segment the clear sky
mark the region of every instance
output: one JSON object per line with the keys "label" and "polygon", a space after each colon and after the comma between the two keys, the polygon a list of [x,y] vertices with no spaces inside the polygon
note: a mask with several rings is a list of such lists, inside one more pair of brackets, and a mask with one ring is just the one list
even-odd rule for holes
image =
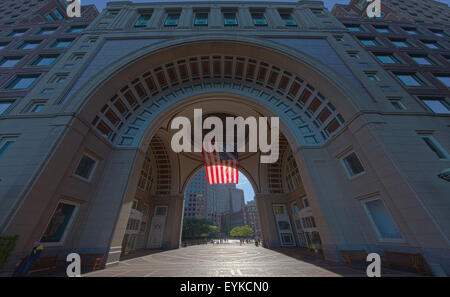
{"label": "clear sky", "polygon": [[[81,0],[81,5],[95,4],[100,12],[103,8],[105,8],[107,2],[111,2],[111,0]],[[336,3],[341,4],[346,4],[350,1],[348,0],[324,0],[323,2],[328,9],[331,10]],[[156,1],[150,0],[133,0],[132,2],[140,3],[147,2],[185,2],[182,0],[168,0],[170,1],[164,0],[166,1],[160,0]],[[296,2],[299,0],[279,0],[282,2]],[[201,0],[194,0],[197,2],[203,1]],[[447,1],[449,0],[443,0],[445,1],[443,2]],[[254,0],[257,1],[261,1],[259,0]],[[188,0],[191,1],[193,0]]]}

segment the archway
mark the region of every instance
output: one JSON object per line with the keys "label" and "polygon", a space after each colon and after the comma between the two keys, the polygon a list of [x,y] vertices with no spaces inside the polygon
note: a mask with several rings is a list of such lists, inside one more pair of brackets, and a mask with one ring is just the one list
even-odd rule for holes
{"label": "archway", "polygon": [[[312,152],[326,154],[325,144],[342,132],[355,112],[348,87],[340,87],[343,83],[327,76],[324,65],[312,58],[306,63],[308,57],[298,57],[249,43],[226,41],[206,41],[182,44],[152,52],[148,49],[134,62],[125,66],[122,62],[108,68],[110,72],[102,83],[94,80],[72,96],[85,96],[86,100],[79,107],[78,117],[91,126],[90,136],[100,138],[109,152],[101,157],[106,168],[90,205],[88,217],[78,228],[79,233],[73,247],[84,249],[95,249],[109,252],[108,263],[116,263],[122,251],[122,244],[138,190],[140,176],[150,147],[150,160],[155,168],[153,185],[149,190],[154,199],[149,205],[149,214],[157,214],[159,206],[166,206],[166,221],[171,223],[162,234],[161,246],[165,248],[178,248],[183,205],[183,187],[192,170],[183,171],[182,168],[195,169],[202,165],[201,156],[174,153],[169,150],[171,132],[168,127],[171,119],[177,115],[191,116],[187,113],[197,106],[210,113],[224,112],[238,116],[279,116],[282,138],[279,162],[269,165],[256,165],[259,154],[242,155],[241,163],[254,185],[258,209],[269,219],[262,226],[265,244],[269,247],[279,246],[284,239],[280,234],[273,206],[305,195],[309,196],[323,240],[334,254],[332,241],[327,233],[327,225],[321,214],[321,204],[317,198],[315,185],[309,180],[310,164],[305,166],[306,156]],[[291,151],[302,182],[297,193],[291,195],[284,177],[283,158]],[[66,103],[69,107],[72,103],[69,97]],[[285,213],[289,214],[291,207],[286,207]],[[292,233],[294,223],[290,222]]]}

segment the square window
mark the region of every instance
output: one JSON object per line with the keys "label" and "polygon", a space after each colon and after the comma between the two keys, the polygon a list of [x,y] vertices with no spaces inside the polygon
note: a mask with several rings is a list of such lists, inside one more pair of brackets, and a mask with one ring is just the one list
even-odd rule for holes
{"label": "square window", "polygon": [[36,80],[38,79],[39,75],[39,74],[35,75],[20,75],[16,76],[12,82],[8,84],[7,89],[25,89],[31,87]]}
{"label": "square window", "polygon": [[26,50],[31,50],[36,48],[40,45],[41,41],[42,40],[34,40],[30,41],[26,41],[19,46],[19,49]]}
{"label": "square window", "polygon": [[435,74],[434,76],[443,84],[447,87],[450,87],[450,75],[443,75]]}
{"label": "square window", "polygon": [[398,110],[406,110],[405,106],[399,101],[401,100],[390,100],[390,102],[395,109]]}
{"label": "square window", "polygon": [[360,161],[357,156],[354,152],[352,152],[342,159],[343,162],[346,170],[350,177],[355,177],[363,173],[364,173],[364,169]]}
{"label": "square window", "polygon": [[74,26],[70,27],[67,31],[69,33],[79,33],[83,32],[86,28],[86,26]]}
{"label": "square window", "polygon": [[280,13],[280,16],[281,18],[284,22],[286,26],[297,26],[297,24],[293,17],[291,13]]}
{"label": "square window", "polygon": [[63,202],[59,202],[55,211],[47,227],[47,228],[40,241],[43,243],[58,243],[64,241],[64,236],[67,232],[69,225],[73,218],[75,212],[76,206],[72,204]]}
{"label": "square window", "polygon": [[429,109],[435,113],[440,114],[450,114],[450,106],[446,101],[444,98],[431,98],[421,97],[420,99]]}
{"label": "square window", "polygon": [[433,61],[431,59],[424,55],[416,55],[412,56],[411,54],[411,59],[415,61],[417,64],[426,66],[427,65],[434,65]]}
{"label": "square window", "polygon": [[4,57],[0,62],[0,68],[9,68],[13,67],[18,64],[22,57]]}
{"label": "square window", "polygon": [[141,14],[137,20],[134,26],[135,27],[146,27],[152,15],[153,14]]}
{"label": "square window", "polygon": [[440,37],[447,37],[447,36],[443,30],[435,29],[430,29],[431,33],[432,32],[436,35]]}
{"label": "square window", "polygon": [[165,21],[165,26],[177,26],[179,21],[180,15],[180,13],[169,13]]}
{"label": "square window", "polygon": [[397,47],[411,47],[411,44],[409,43],[404,39],[391,39],[391,42]]}
{"label": "square window", "polygon": [[238,25],[237,15],[236,12],[225,12],[227,13],[223,13],[224,23],[225,26],[234,26]]}
{"label": "square window", "polygon": [[10,33],[7,35],[10,37],[18,37],[23,36],[28,29],[17,29],[19,30],[14,30]]}
{"label": "square window", "polygon": [[208,24],[208,16],[209,16],[207,12],[198,12],[196,13],[195,14],[194,25],[197,26],[207,26]]}
{"label": "square window", "polygon": [[365,46],[378,46],[380,45],[375,39],[371,38],[360,38],[360,42]]}
{"label": "square window", "polygon": [[375,228],[376,232],[378,236],[381,240],[402,240],[402,236],[395,222],[383,203],[381,199],[378,198],[367,201],[362,201],[365,210],[368,215],[371,222]]}
{"label": "square window", "polygon": [[413,35],[417,35],[419,33],[416,28],[408,27],[403,27],[402,29],[408,33],[408,34]]}
{"label": "square window", "polygon": [[399,60],[396,58],[391,54],[375,54],[376,57],[381,63],[386,64],[399,64]]}
{"label": "square window", "polygon": [[421,135],[422,140],[423,140],[428,147],[434,152],[439,159],[444,160],[448,160],[448,154],[438,142],[434,139],[432,135]]}
{"label": "square window", "polygon": [[57,21],[56,20],[50,13],[46,15],[46,19],[51,22]]}
{"label": "square window", "polygon": [[253,20],[253,24],[256,26],[267,26],[267,24],[268,24],[266,19],[264,13],[260,12],[252,12],[251,15]]}
{"label": "square window", "polygon": [[0,101],[0,116],[6,113],[8,110],[12,105],[14,101]]}
{"label": "square window", "polygon": [[73,41],[73,39],[57,39],[52,45],[52,47],[57,48],[65,48],[70,46]]}
{"label": "square window", "polygon": [[9,43],[7,42],[0,42],[0,50],[1,50],[7,47]]}
{"label": "square window", "polygon": [[344,25],[347,29],[348,30],[352,32],[361,32],[363,31],[360,25],[358,24],[344,24]]}
{"label": "square window", "polygon": [[90,180],[97,164],[97,161],[91,157],[85,154],[81,159],[75,172],[75,176],[76,175],[83,178],[83,179]]}
{"label": "square window", "polygon": [[59,20],[63,20],[64,18],[62,14],[61,14],[57,8],[54,8],[52,11]]}
{"label": "square window", "polygon": [[37,103],[33,103],[28,109],[27,112],[34,113],[40,112],[43,108],[45,105],[45,103],[41,102],[35,102]]}
{"label": "square window", "polygon": [[42,55],[44,56],[40,56],[31,64],[34,66],[48,66],[54,63],[56,60],[58,56],[56,55]]}
{"label": "square window", "polygon": [[401,74],[397,73],[396,76],[405,86],[413,87],[418,86],[423,86],[426,84],[421,80],[414,74]]}
{"label": "square window", "polygon": [[56,30],[56,28],[43,28],[36,34],[43,35],[48,35],[53,34]]}
{"label": "square window", "polygon": [[2,158],[15,142],[15,138],[8,137],[0,139],[0,158]]}
{"label": "square window", "polygon": [[426,41],[422,40],[422,43],[427,47],[431,49],[441,49],[442,47],[435,41]]}
{"label": "square window", "polygon": [[390,27],[384,26],[374,26],[374,28],[375,28],[377,32],[382,33],[389,33],[393,32],[388,28]]}

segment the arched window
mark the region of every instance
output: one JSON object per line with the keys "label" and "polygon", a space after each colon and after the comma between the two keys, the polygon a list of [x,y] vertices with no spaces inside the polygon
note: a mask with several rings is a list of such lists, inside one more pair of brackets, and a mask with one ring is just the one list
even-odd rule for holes
{"label": "arched window", "polygon": [[287,159],[286,174],[287,187],[290,192],[294,190],[301,185],[301,180],[298,168],[294,157],[292,153],[291,151]]}

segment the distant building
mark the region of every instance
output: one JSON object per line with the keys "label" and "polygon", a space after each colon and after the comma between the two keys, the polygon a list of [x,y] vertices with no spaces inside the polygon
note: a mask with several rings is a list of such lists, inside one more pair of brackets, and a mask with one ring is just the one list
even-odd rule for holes
{"label": "distant building", "polygon": [[257,209],[255,200],[253,200],[248,202],[245,206],[245,224],[250,226],[254,232],[253,235],[256,238],[261,238],[261,231],[260,220]]}
{"label": "distant building", "polygon": [[206,174],[204,170],[200,170],[193,178],[187,188],[185,195],[184,218],[207,218],[207,195],[206,197],[207,189],[207,183]]}

